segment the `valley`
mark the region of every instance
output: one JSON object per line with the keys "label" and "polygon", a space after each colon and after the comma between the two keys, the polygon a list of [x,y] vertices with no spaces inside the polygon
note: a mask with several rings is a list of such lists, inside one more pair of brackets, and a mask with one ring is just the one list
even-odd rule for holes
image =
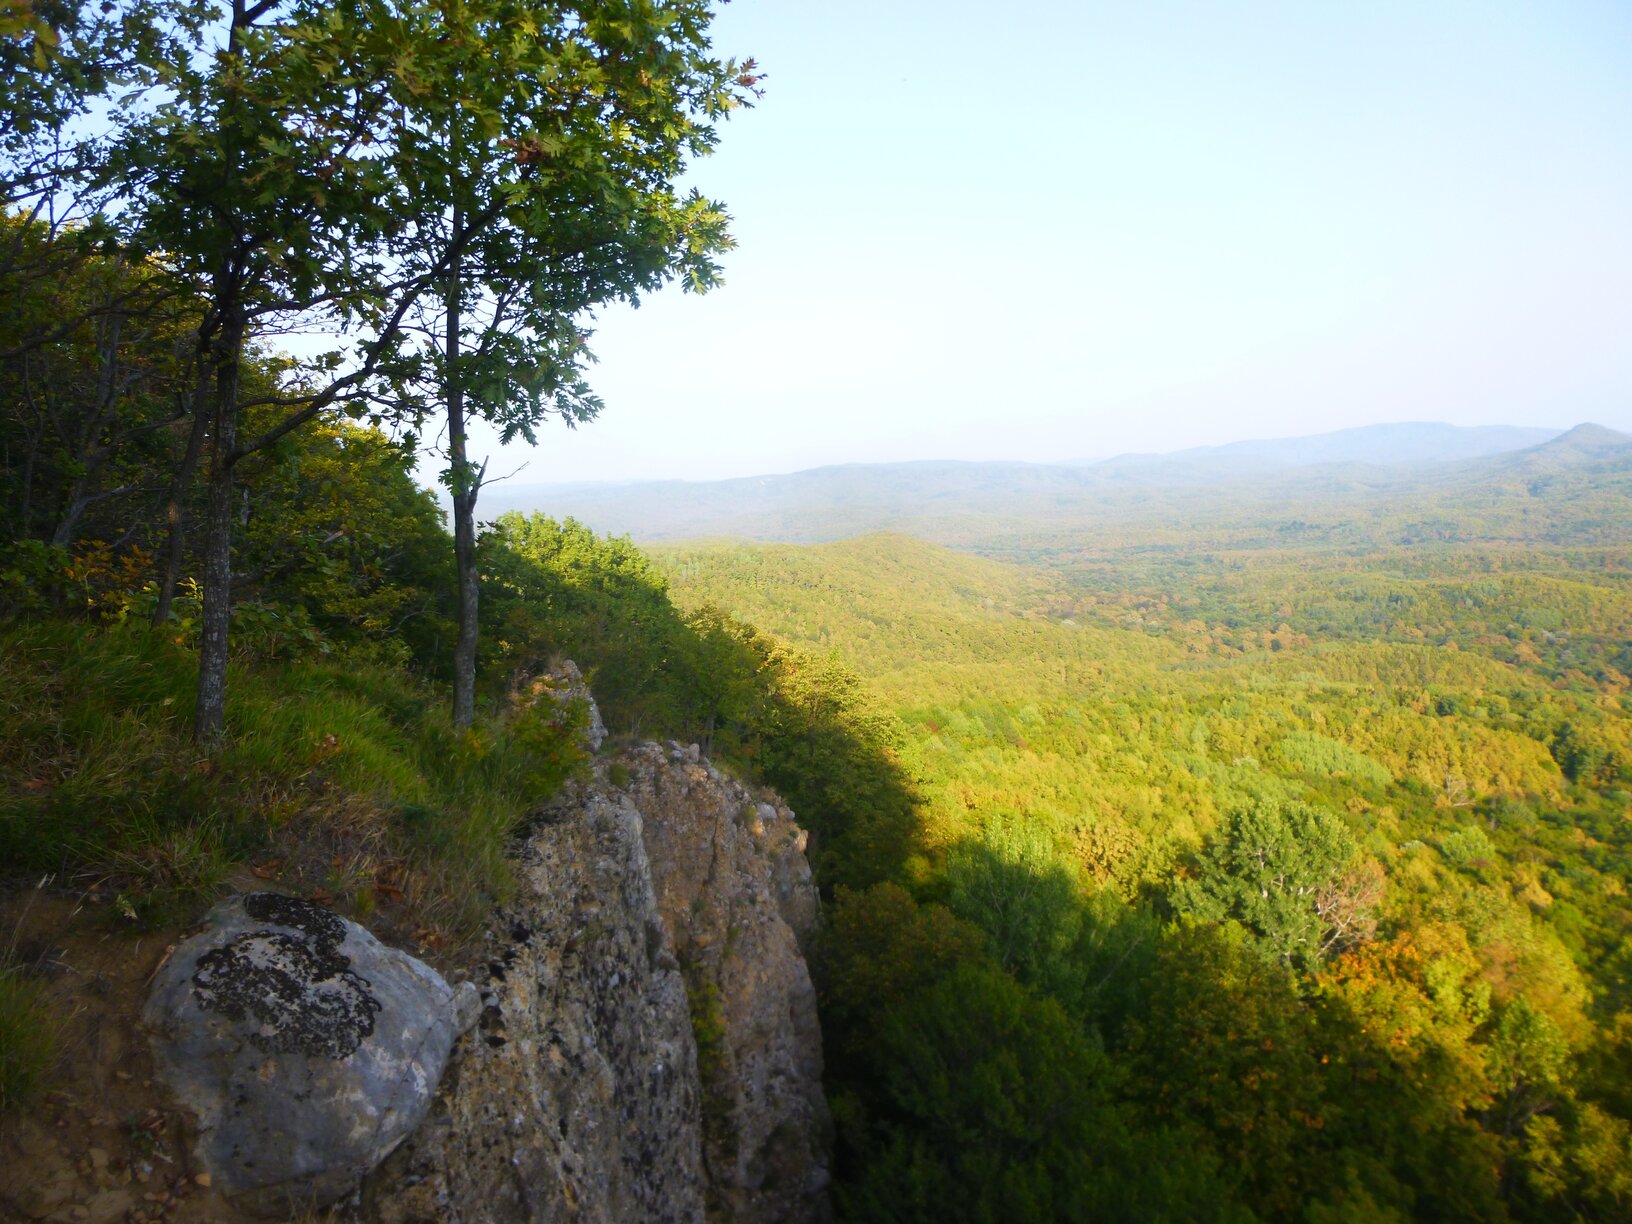
{"label": "valley", "polygon": [[[814,852],[836,894],[836,960],[886,961],[944,922],[969,932],[971,956],[1060,1010],[1101,1051],[1114,1114],[1140,1151],[1176,1142],[1190,1155],[1179,1167],[1253,1214],[1276,1216],[1294,1200],[1384,1204],[1412,1214],[1546,1212],[1544,1162],[1608,1219],[1621,1208],[1620,1172],[1586,1152],[1626,1151],[1627,1024],[1632,1021],[1632,726],[1623,703],[1632,670],[1632,515],[1624,444],[1580,431],[1532,451],[1449,467],[1364,498],[1365,533],[1310,529],[1356,515],[1347,490],[1303,495],[1299,530],[1260,520],[1239,488],[1197,490],[1195,527],[1168,491],[1089,530],[972,536],[962,552],[893,532],[811,544],[727,541],[652,546],[676,604],[696,616],[715,608],[846,668],[894,722],[894,752],[916,798],[911,832],[888,869],[835,834]],[[967,1195],[960,1149],[935,1146],[939,1119],[903,1108],[941,1081],[901,1080],[983,1057],[971,1035],[921,1028],[913,1039],[951,1045],[881,1069],[876,1033],[920,1023],[935,983],[868,1000],[864,1029],[834,1031],[862,1187],[886,1201],[907,1192],[874,1157],[882,1132]],[[1409,1153],[1408,1132],[1461,1170],[1454,1195]],[[1078,1172],[1105,1194],[1136,1193],[1113,1177]],[[941,1096],[937,1111],[993,1109]],[[1442,526],[1432,540],[1410,528],[1428,517]]]}

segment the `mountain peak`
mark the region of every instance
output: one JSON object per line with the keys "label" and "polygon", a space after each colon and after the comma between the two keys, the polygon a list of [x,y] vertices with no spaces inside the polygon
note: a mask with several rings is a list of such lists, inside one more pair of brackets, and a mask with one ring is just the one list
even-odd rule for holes
{"label": "mountain peak", "polygon": [[1594,423],[1581,423],[1545,445],[1545,449],[1568,449],[1573,451],[1592,454],[1613,452],[1632,447],[1632,436]]}

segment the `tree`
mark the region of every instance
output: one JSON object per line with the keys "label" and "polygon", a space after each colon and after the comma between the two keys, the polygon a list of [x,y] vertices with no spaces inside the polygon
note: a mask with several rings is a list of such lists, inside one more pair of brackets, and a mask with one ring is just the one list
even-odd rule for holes
{"label": "tree", "polygon": [[[631,300],[679,274],[699,290],[718,278],[712,255],[727,245],[724,212],[695,194],[682,200],[673,184],[689,157],[714,143],[713,123],[756,86],[751,69],[707,55],[707,2],[541,4],[522,0],[450,0],[425,7],[392,0],[234,0],[224,27],[154,67],[168,94],[151,121],[125,134],[116,168],[134,194],[139,236],[166,249],[202,288],[201,371],[187,463],[207,460],[208,486],[197,739],[212,746],[223,736],[231,580],[234,470],[242,460],[330,410],[402,422],[423,419],[428,394],[446,405],[461,601],[455,713],[469,721],[475,658],[474,504],[481,474],[466,455],[465,406],[498,424],[505,436],[526,436],[549,411],[584,420],[600,407],[581,377],[588,358],[580,316],[602,301]],[[246,400],[239,394],[242,353],[251,329],[324,328],[337,347],[293,370],[275,395]],[[251,407],[278,408],[280,418],[249,439],[239,439],[240,413]]]}
{"label": "tree", "polygon": [[[207,6],[198,0],[97,0],[23,0],[0,10],[0,213],[5,219],[4,241],[0,243],[0,300],[37,297],[66,281],[83,281],[91,262],[122,257],[103,212],[115,198],[105,174],[107,144],[91,114],[97,106],[144,79],[150,62],[176,53],[187,32],[196,28]],[[119,320],[162,302],[172,291],[154,263],[115,286],[103,276],[104,293],[56,303],[57,309],[45,314],[10,310],[0,340],[0,361],[12,361],[69,338],[86,325],[109,317]]]}
{"label": "tree", "polygon": [[1532,1116],[1554,1109],[1563,1093],[1570,1051],[1563,1034],[1548,1016],[1519,995],[1502,1011],[1490,1047],[1490,1072],[1497,1096],[1490,1118],[1491,1128],[1507,1139],[1519,1134]]}
{"label": "tree", "polygon": [[1359,861],[1359,849],[1344,823],[1332,813],[1297,802],[1261,799],[1235,814],[1202,862],[1199,878],[1181,882],[1173,894],[1177,907],[1209,921],[1237,920],[1256,933],[1266,955],[1306,969],[1345,942],[1365,938],[1375,926],[1371,919],[1383,888],[1376,868]]}
{"label": "tree", "polygon": [[430,381],[426,395],[444,408],[448,465],[443,477],[452,499],[459,614],[454,669],[455,724],[468,726],[474,715],[479,593],[474,515],[486,468],[470,456],[467,423],[473,415],[495,424],[504,440],[536,441],[535,428],[552,414],[572,425],[595,417],[602,405],[587,383],[589,315],[604,302],[631,302],[678,277],[688,291],[705,291],[719,282],[714,256],[731,246],[724,207],[676,185],[691,158],[707,153],[717,140],[716,122],[758,92],[753,66],[710,55],[708,0],[663,0],[542,5],[533,0],[444,0],[435,6],[437,32],[412,64],[416,139],[443,157],[414,188],[422,220],[407,228],[395,248],[405,267],[442,281],[421,320]]}
{"label": "tree", "polygon": [[46,222],[14,215],[0,218],[0,240],[16,257],[9,293],[0,295],[0,334],[17,338],[16,348],[0,356],[0,442],[11,461],[0,478],[5,504],[0,518],[14,538],[37,538],[60,548],[73,544],[83,519],[95,509],[98,515],[154,487],[164,469],[170,425],[185,415],[178,410],[178,394],[187,383],[187,337],[198,317],[194,304],[168,287],[164,269],[114,253],[52,251],[63,243]]}
{"label": "tree", "polygon": [[[383,257],[382,240],[413,207],[404,172],[414,150],[391,137],[402,129],[393,111],[395,68],[412,51],[414,27],[396,12],[359,0],[336,3],[233,0],[221,29],[199,24],[151,65],[164,100],[122,134],[108,176],[131,196],[129,241],[163,249],[202,298],[191,438],[175,485],[187,484],[190,464],[208,458],[203,611],[195,737],[212,748],[223,738],[231,599],[234,471],[240,462],[337,404],[360,416],[368,408],[384,372],[401,353],[401,319],[423,286],[397,282]],[[245,345],[253,330],[322,326],[358,345],[349,362],[340,347],[297,369],[259,405],[281,410],[273,424],[248,441],[239,439],[241,412],[259,402],[240,394]],[[167,573],[161,605],[176,575]]]}
{"label": "tree", "polygon": [[247,468],[237,555],[244,572],[235,573],[235,589],[247,596],[303,609],[326,640],[429,669],[445,661],[445,646],[451,634],[444,605],[448,587],[445,516],[432,494],[418,487],[412,477],[413,455],[377,430],[342,421],[322,420],[261,454]]}

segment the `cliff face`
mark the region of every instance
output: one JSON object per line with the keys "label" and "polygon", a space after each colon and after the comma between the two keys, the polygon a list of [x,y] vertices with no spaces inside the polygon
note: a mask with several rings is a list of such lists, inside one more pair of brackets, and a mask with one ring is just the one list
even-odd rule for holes
{"label": "cliff face", "polygon": [[[820,1085],[821,1053],[813,990],[800,947],[813,931],[817,904],[799,828],[773,795],[754,795],[690,748],[647,744],[596,758],[590,775],[569,785],[537,818],[520,847],[521,896],[490,925],[479,1025],[458,1042],[426,1123],[368,1179],[363,1214],[377,1221],[819,1220],[826,1217],[828,1119]],[[551,689],[556,700],[588,700],[570,672]]]}
{"label": "cliff face", "polygon": [[[774,794],[749,791],[689,746],[644,744],[604,753],[535,818],[517,844],[518,896],[489,922],[481,964],[443,962],[448,978],[325,907],[280,891],[253,890],[226,898],[195,926],[133,941],[111,939],[101,923],[64,937],[80,902],[41,894],[4,913],[13,940],[39,945],[63,1005],[64,1048],[73,1051],[48,1094],[28,1113],[0,1118],[0,1218],[234,1224],[334,1204],[339,1219],[497,1224],[514,1221],[825,1221],[828,1131],[814,993],[802,954],[818,915],[801,830]],[[606,733],[570,664],[530,695],[589,715],[591,745],[599,749]]]}
{"label": "cliff face", "polygon": [[814,933],[818,901],[804,853],[807,837],[773,795],[755,796],[689,749],[648,745],[629,751],[614,768],[628,771],[624,794],[641,815],[662,927],[686,975],[703,1093],[703,1143],[707,1214],[716,1219],[796,1221],[821,1218],[825,1202],[828,1119],[821,1087],[821,1041],[815,999],[802,948]]}

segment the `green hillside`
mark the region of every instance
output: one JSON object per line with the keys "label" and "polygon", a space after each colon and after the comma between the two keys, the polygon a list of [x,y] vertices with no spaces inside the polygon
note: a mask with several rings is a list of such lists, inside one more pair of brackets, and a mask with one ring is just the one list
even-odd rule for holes
{"label": "green hillside", "polygon": [[[1276,761],[1275,745],[1288,733],[1316,733],[1354,742],[1384,763],[1391,777],[1433,793],[1449,785],[1486,800],[1558,795],[1565,782],[1545,745],[1562,721],[1584,717],[1623,745],[1626,727],[1600,706],[1601,686],[1631,666],[1632,575],[1606,558],[1558,557],[1509,573],[1492,557],[1441,566],[1400,554],[1317,566],[1294,554],[1110,572],[1041,571],[983,561],[900,536],[876,536],[812,547],[713,544],[658,552],[682,605],[714,603],[777,635],[837,654],[915,730],[937,812],[1005,810],[1064,822],[1085,857],[1099,862],[1137,811],[1151,823],[1143,841],[1168,842],[1165,830],[1207,831],[1217,818],[1215,757]],[[1299,769],[1269,769],[1277,784],[1304,785]]]}
{"label": "green hillside", "polygon": [[[656,552],[682,607],[717,606],[848,664],[901,724],[917,805],[913,847],[894,877],[909,893],[839,891],[828,983],[855,1216],[885,1219],[924,1177],[959,1195],[976,1194],[960,1143],[903,1101],[926,1101],[938,1067],[971,1058],[966,1031],[922,1028],[939,985],[875,977],[894,956],[921,958],[963,929],[975,948],[1093,1037],[1114,1102],[1103,1102],[1145,1152],[1180,1142],[1191,1184],[1141,1188],[1177,1211],[1199,1184],[1256,1216],[1279,1217],[1317,1202],[1340,1218],[1549,1215],[1568,1194],[1578,1215],[1612,1219],[1625,1207],[1632,967],[1625,949],[1632,918],[1632,728],[1622,704],[1632,666],[1632,552],[1493,546],[1472,550],[1115,549],[1097,540],[1039,570],[979,559],[894,534],[809,546],[708,543]],[[899,1030],[949,1047],[910,1070],[877,1063],[877,1032]],[[844,1028],[858,981],[881,993]],[[888,1144],[900,1145],[904,1168],[876,1159]],[[975,1109],[978,1102],[940,1099],[937,1110]]]}
{"label": "green hillside", "polygon": [[1086,640],[1050,612],[1067,590],[1057,577],[954,552],[901,535],[881,534],[808,547],[725,542],[654,550],[682,603],[712,602],[780,636],[817,649],[835,649],[891,699],[923,693],[928,671],[941,678],[956,673],[974,685],[984,679],[1001,683],[1001,670],[1016,657],[1057,654],[1101,663],[1117,646],[1093,633]]}
{"label": "green hillside", "polygon": [[[1406,402],[1517,402],[1546,370],[1582,373],[1572,348],[1513,378],[1433,287],[1472,268],[1528,310],[1488,335],[1570,337],[1597,298],[1533,292],[1478,225],[1451,265],[1380,267],[1358,294],[1283,243],[1352,235],[1339,214],[1253,207],[1284,266],[1317,267],[1319,293],[1290,297],[1224,229],[1228,274],[1170,326],[1196,251],[1219,248],[1186,212],[1247,220],[1249,198],[1169,189],[1186,161],[1133,139],[1162,257],[1122,259],[1152,296],[1102,339],[1148,386],[1084,378],[1081,348],[1018,322],[978,327],[985,349],[1070,357],[1055,381],[976,379],[975,329],[911,326],[867,240],[830,292],[872,308],[834,309],[801,278],[794,314],[709,315],[671,350],[613,340],[618,317],[673,282],[698,293],[721,285],[737,207],[704,195],[697,162],[765,91],[765,71],[713,42],[723,0],[341,4],[0,2],[0,784],[0,1209],[39,1218],[204,1219],[176,1195],[239,1180],[165,1154],[201,1135],[148,1069],[136,977],[226,894],[273,888],[366,922],[383,937],[505,994],[459,1057],[509,1050],[463,1085],[500,1084],[483,1109],[430,1115],[497,1198],[465,1216],[654,1201],[626,1183],[668,1162],[720,1218],[795,1199],[856,1224],[1028,1224],[1032,1221],[1632,1221],[1632,437],[1590,424],[1566,431],[1408,423],[1106,461],[861,463],[721,482],[515,487],[502,447],[644,403],[685,430],[644,439],[667,462],[731,465],[827,436],[878,446],[1077,447],[1016,426],[1151,405],[1145,427],[1183,435],[1179,400],[1245,421],[1289,411],[1243,388],[1320,389],[1317,349],[1353,368],[1383,336],[1349,326],[1380,310],[1410,367],[1364,358]],[[747,886],[692,932],[751,962],[741,931],[814,877],[822,912],[802,957],[819,1000],[820,1047],[803,1005],[720,1055],[737,1007],[653,924],[602,922],[601,908],[652,888],[631,842],[628,872],[586,862],[561,924],[516,921],[517,841],[586,763],[587,703],[562,660],[578,664],[610,732],[596,775],[621,788],[619,750],[669,739],[679,780],[707,760],[787,799],[809,841],[780,835],[774,874],[747,872],[735,830],[760,810],[709,811],[682,857]],[[986,231],[990,284],[956,269],[958,328],[988,315],[1003,263],[1039,249],[912,166],[924,140],[820,112],[824,85],[866,101],[921,82],[880,50],[881,7],[830,32],[877,61],[805,91],[820,140],[775,137],[814,194],[756,155],[736,163],[783,203],[844,197],[818,155],[867,169],[861,133],[887,131],[896,187],[932,186],[958,239]],[[659,1108],[624,1109],[627,1133],[514,1134],[513,1162],[480,1138],[492,1120],[540,1116],[521,1095],[608,1097],[612,1048],[632,1049]],[[305,1179],[245,1178],[244,1214],[327,1192],[336,1219],[376,1215],[381,1202],[334,1153]],[[501,943],[550,975],[570,955],[591,995],[583,1041],[491,1018],[582,992],[528,988]],[[776,1099],[821,1131],[819,1103],[765,1072],[769,1048],[821,1073],[834,1124],[831,1161],[757,1108]],[[654,998],[599,958],[604,936],[690,994],[691,1036],[649,1023]],[[940,46],[959,13],[894,22],[987,120],[991,97]],[[322,1011],[342,961],[325,935],[313,990],[285,988],[286,947],[266,954],[267,1006]],[[340,1084],[306,1054],[243,1027],[262,1078]],[[990,43],[1035,114],[1070,117],[1048,90],[1084,90]],[[1244,292],[1309,315],[1288,331],[1214,326]],[[1392,66],[1343,50],[1345,89],[1410,103]],[[940,123],[970,150],[964,176],[1032,185],[1031,151],[1006,175],[981,163],[981,123]],[[1230,54],[1162,32],[1159,60],[1224,67],[1273,100]],[[932,226],[882,227],[858,208],[869,235],[952,267]],[[793,406],[834,403],[813,370],[840,371],[870,430]],[[592,344],[605,324],[609,358],[653,380],[601,400]],[[1304,108],[1294,175],[1353,194],[1302,156],[1335,126]],[[304,1162],[332,1129],[251,1117]],[[703,1117],[702,1146],[685,1155],[642,1121]],[[1527,114],[1480,145],[1546,144],[1548,114]],[[400,1170],[435,1217],[442,1176],[413,1156]],[[952,416],[928,372],[951,370],[979,415]],[[1203,132],[1158,88],[1144,117]],[[1606,402],[1574,376],[1548,388],[1556,404]],[[1423,108],[1391,101],[1363,119],[1413,128]],[[1088,301],[1044,308],[1062,329],[1103,313]],[[1278,18],[1275,58],[1310,74]],[[1373,393],[1362,380],[1329,401],[1344,416]],[[785,250],[823,259],[801,217]],[[1431,371],[1466,347],[1473,382]],[[753,414],[711,425],[706,398]],[[1389,236],[1410,214],[1360,210]],[[1421,239],[1469,211],[1438,207]]]}

